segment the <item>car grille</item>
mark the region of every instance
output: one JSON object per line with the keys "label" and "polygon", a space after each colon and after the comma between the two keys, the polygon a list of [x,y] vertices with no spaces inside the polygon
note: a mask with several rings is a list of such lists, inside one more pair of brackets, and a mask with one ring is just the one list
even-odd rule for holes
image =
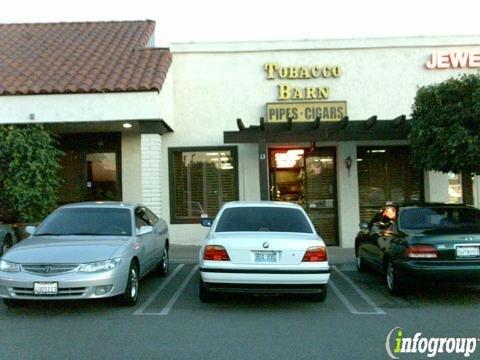
{"label": "car grille", "polygon": [[78,266],[78,264],[33,264],[29,264],[25,265],[22,265],[22,269],[27,272],[28,272],[44,276],[50,276],[69,272],[75,270]]}
{"label": "car grille", "polygon": [[11,289],[14,294],[19,297],[24,296],[37,296],[48,297],[81,296],[87,292],[88,288],[84,287],[66,288],[59,288],[57,294],[53,295],[34,295],[34,289],[32,288],[13,287]]}

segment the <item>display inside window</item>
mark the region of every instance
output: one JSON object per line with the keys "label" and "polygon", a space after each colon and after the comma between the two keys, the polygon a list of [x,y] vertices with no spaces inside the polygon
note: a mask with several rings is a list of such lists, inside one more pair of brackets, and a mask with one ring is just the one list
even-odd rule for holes
{"label": "display inside window", "polygon": [[197,150],[193,149],[183,150],[172,150],[171,155],[171,163],[173,175],[171,192],[173,196],[172,217],[173,222],[182,223],[190,223],[199,222],[202,217],[214,217],[223,204],[230,201],[238,200],[236,157],[236,151],[231,148],[226,149],[221,148],[214,150]]}

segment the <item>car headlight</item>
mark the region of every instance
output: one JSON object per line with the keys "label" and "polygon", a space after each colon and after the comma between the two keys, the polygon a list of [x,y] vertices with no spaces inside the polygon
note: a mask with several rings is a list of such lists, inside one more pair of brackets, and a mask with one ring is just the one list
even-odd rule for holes
{"label": "car headlight", "polygon": [[20,265],[15,263],[10,262],[3,260],[1,260],[0,263],[0,271],[7,272],[20,272],[21,270]]}
{"label": "car headlight", "polygon": [[78,271],[83,272],[97,272],[108,271],[113,269],[118,266],[121,262],[121,258],[115,258],[117,259],[112,259],[83,264],[78,268]]}

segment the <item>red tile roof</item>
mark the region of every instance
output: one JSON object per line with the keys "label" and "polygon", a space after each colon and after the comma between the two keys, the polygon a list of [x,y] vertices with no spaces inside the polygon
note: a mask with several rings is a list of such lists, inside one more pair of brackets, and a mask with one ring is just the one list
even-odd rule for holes
{"label": "red tile roof", "polygon": [[147,43],[154,31],[155,21],[140,21],[53,23],[17,24],[0,24],[0,95],[111,92],[142,91],[160,91],[171,63],[171,52],[167,49],[147,48]]}

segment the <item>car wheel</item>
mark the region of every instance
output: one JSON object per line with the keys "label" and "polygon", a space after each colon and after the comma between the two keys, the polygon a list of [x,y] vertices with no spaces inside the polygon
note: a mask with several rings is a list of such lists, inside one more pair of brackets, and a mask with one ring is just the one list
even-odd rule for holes
{"label": "car wheel", "polygon": [[398,272],[390,258],[387,262],[385,270],[385,276],[386,284],[390,294],[394,296],[398,296],[404,294],[405,287],[401,280],[399,279]]}
{"label": "car wheel", "polygon": [[323,302],[326,300],[327,296],[327,292],[328,288],[326,284],[320,293],[309,294],[308,297],[311,301],[318,302]]}
{"label": "car wheel", "polygon": [[201,302],[205,303],[209,303],[213,302],[216,298],[215,294],[209,290],[208,289],[203,281],[200,276],[199,285],[199,297]]}
{"label": "car wheel", "polygon": [[161,261],[159,263],[157,268],[158,272],[161,276],[165,276],[168,273],[169,269],[169,253],[167,248],[165,247],[162,257]]}
{"label": "car wheel", "polygon": [[0,248],[0,256],[3,256],[8,249],[12,246],[12,242],[10,237],[8,234],[3,240],[2,244]]}
{"label": "car wheel", "polygon": [[361,273],[365,273],[367,270],[367,269],[366,265],[364,261],[360,255],[361,254],[357,254],[356,259],[356,263],[357,271]]}
{"label": "car wheel", "polygon": [[21,300],[14,299],[10,299],[4,298],[3,301],[6,306],[10,308],[15,308],[21,306],[22,303]]}
{"label": "car wheel", "polygon": [[132,306],[136,304],[138,299],[139,289],[139,275],[138,266],[133,262],[130,266],[128,279],[127,280],[126,289],[124,294],[120,295],[119,299],[121,304],[125,306]]}

